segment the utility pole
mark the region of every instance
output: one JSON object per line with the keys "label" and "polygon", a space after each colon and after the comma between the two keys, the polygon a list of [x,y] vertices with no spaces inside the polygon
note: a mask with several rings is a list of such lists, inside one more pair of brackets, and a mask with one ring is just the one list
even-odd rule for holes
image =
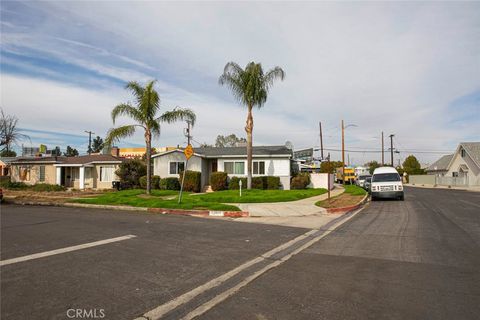
{"label": "utility pole", "polygon": [[190,133],[191,131],[191,123],[188,119],[187,121],[186,135],[187,137],[187,145],[190,145],[191,137]]}
{"label": "utility pole", "polygon": [[391,156],[391,166],[394,167],[393,152],[393,140],[394,134],[392,134],[388,137],[390,137],[391,147],[390,146]]}
{"label": "utility pole", "polygon": [[89,134],[89,139],[88,154],[90,155],[92,150],[91,147],[91,138],[92,134],[96,134],[95,133],[91,131],[86,131],[85,129],[85,132]]}
{"label": "utility pole", "polygon": [[382,138],[382,163],[381,161],[383,167],[384,165],[384,133],[383,130],[381,134]]}
{"label": "utility pole", "polygon": [[345,184],[345,172],[344,174],[345,168],[345,159],[344,142],[344,120],[341,121],[342,137],[342,183]]}
{"label": "utility pole", "polygon": [[322,162],[324,158],[323,149],[323,144],[322,131],[322,127],[321,122],[319,122],[320,136],[320,141],[321,157]]}
{"label": "utility pole", "polygon": [[330,153],[328,153],[328,162],[327,169],[328,167],[327,171],[328,179],[327,185],[328,193],[328,199],[329,201],[331,196],[330,191],[330,184],[331,178],[330,174],[331,176],[330,167]]}

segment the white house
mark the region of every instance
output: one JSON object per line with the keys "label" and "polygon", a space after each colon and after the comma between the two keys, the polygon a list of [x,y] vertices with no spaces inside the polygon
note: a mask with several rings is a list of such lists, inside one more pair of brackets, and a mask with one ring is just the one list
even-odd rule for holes
{"label": "white house", "polygon": [[[242,177],[247,177],[247,162],[246,147],[229,147],[223,148],[209,147],[195,149],[194,155],[189,159],[187,170],[197,171],[201,172],[201,179],[202,189],[209,185],[209,177],[212,172],[221,171],[227,172],[229,177],[237,176]],[[284,146],[253,146],[253,162],[252,173],[253,177],[258,176],[278,176],[284,190],[290,190],[290,179],[292,151]],[[153,155],[153,173],[163,178],[168,177],[178,177],[179,172],[185,170],[186,158],[181,148]]]}
{"label": "white house", "polygon": [[436,175],[436,183],[440,184],[474,186],[480,186],[480,142],[461,142],[458,146],[454,154],[441,157],[426,170],[428,174]]}

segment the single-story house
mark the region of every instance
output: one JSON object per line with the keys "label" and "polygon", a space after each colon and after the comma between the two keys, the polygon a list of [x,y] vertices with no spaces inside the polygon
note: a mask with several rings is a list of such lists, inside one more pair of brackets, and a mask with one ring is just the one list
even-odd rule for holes
{"label": "single-story house", "polygon": [[438,160],[427,169],[427,173],[436,175],[439,179],[437,183],[440,184],[450,184],[472,186],[480,186],[480,142],[461,142],[458,146],[454,154],[450,155],[444,156]]}
{"label": "single-story house", "polygon": [[448,166],[454,155],[455,154],[451,154],[443,156],[442,157],[426,168],[426,170],[427,174],[431,175],[444,176],[448,171]]}
{"label": "single-story house", "polygon": [[[189,159],[187,170],[197,171],[201,172],[201,184],[203,190],[209,186],[210,173],[220,171],[227,172],[228,176],[247,177],[247,154],[246,147],[205,147],[195,149],[193,156]],[[278,176],[284,190],[290,190],[290,185],[292,150],[284,146],[254,146],[253,151],[252,176]],[[179,172],[185,170],[186,158],[182,149],[177,149],[153,155],[153,173],[163,178],[168,177],[178,177]]]}
{"label": "single-story house", "polygon": [[82,189],[107,189],[112,188],[112,182],[119,180],[115,172],[124,159],[110,155],[98,155],[88,155],[73,157],[65,157],[61,156],[55,157],[38,157],[20,158],[11,162],[11,182],[23,182],[31,185],[39,183],[44,183],[61,185],[69,188]]}

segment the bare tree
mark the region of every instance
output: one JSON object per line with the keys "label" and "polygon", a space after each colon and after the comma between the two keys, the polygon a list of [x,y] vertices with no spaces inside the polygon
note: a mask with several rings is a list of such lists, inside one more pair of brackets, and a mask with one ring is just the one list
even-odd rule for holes
{"label": "bare tree", "polygon": [[11,115],[6,115],[2,108],[0,111],[0,146],[1,150],[7,154],[11,153],[12,145],[17,144],[22,140],[26,140],[26,139],[30,140],[29,136],[22,134],[17,126],[18,122],[18,117]]}

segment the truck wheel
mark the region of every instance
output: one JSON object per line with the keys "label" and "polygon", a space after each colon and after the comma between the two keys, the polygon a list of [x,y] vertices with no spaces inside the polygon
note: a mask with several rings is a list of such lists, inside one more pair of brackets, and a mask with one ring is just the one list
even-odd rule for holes
{"label": "truck wheel", "polygon": [[404,196],[403,193],[400,197],[400,201],[404,201]]}

